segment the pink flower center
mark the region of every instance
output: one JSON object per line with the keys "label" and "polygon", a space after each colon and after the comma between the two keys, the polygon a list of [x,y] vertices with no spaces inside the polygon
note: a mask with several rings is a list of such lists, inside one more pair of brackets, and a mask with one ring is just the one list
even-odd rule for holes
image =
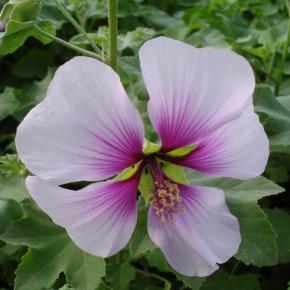
{"label": "pink flower center", "polygon": [[150,160],[150,165],[152,174],[154,181],[154,186],[151,199],[150,204],[159,220],[161,222],[169,221],[171,223],[176,223],[176,217],[184,212],[184,208],[178,184],[166,178],[161,170],[158,165],[155,158]]}

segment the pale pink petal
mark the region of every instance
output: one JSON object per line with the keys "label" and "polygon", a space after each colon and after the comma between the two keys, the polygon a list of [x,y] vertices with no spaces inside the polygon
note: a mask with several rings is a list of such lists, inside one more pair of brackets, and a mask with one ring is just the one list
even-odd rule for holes
{"label": "pale pink petal", "polygon": [[269,156],[269,142],[263,127],[260,122],[258,117],[254,112],[251,105],[240,118],[225,125],[202,141],[192,153],[185,157],[173,161],[179,164],[205,173],[210,175],[246,179],[253,178],[263,173]]}
{"label": "pale pink petal", "polygon": [[37,177],[28,177],[26,183],[29,191],[32,197],[37,203],[53,220],[57,224],[65,228],[73,241],[83,250],[91,254],[102,257],[107,257],[115,254],[123,248],[129,241],[136,224],[137,210],[136,199],[136,195],[139,177],[133,178],[129,180],[117,182],[103,182],[95,183],[77,191],[65,189],[47,182]]}
{"label": "pale pink petal", "polygon": [[218,264],[226,261],[238,251],[240,240],[239,224],[237,220],[229,211],[225,201],[223,192],[221,190],[207,187],[201,187],[180,185],[181,195],[183,200],[184,212],[182,215],[176,217],[176,223],[164,222],[160,222],[152,208],[149,209],[148,228],[149,234],[153,242],[161,249],[170,265],[178,272],[187,276],[208,276],[218,268]]}
{"label": "pale pink petal", "polygon": [[146,42],[140,50],[140,59],[143,76],[149,93],[150,99],[148,106],[149,115],[154,127],[160,136],[164,151],[192,144],[196,142],[222,125],[238,117],[246,106],[252,102],[252,95],[255,84],[254,74],[248,62],[242,57],[226,49],[204,48],[195,48],[182,42],[163,37],[159,37]]}
{"label": "pale pink petal", "polygon": [[58,184],[82,180],[98,180],[107,178],[117,173],[138,161],[141,156],[144,133],[143,124],[138,112],[128,98],[117,74],[108,66],[97,60],[86,57],[75,57],[58,69],[48,89],[47,95],[43,102],[30,111],[18,128],[16,138],[17,150],[22,160],[31,172],[48,181]]}

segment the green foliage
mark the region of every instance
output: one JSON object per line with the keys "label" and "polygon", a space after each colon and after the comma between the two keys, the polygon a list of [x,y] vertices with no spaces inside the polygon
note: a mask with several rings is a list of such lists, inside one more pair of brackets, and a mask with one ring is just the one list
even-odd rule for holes
{"label": "green foliage", "polygon": [[267,209],[266,212],[267,216],[268,216],[270,221],[278,235],[277,242],[279,250],[278,255],[278,259],[279,263],[289,263],[290,261],[290,238],[289,234],[290,222],[290,215],[286,212],[280,209],[276,208],[277,209]]}
{"label": "green foliage", "polygon": [[[78,248],[63,229],[53,223],[31,200],[25,186],[25,177],[30,174],[17,155],[14,142],[16,128],[28,111],[44,98],[49,83],[57,67],[78,54],[75,49],[70,51],[68,44],[90,51],[92,40],[101,51],[105,60],[108,53],[107,0],[64,0],[60,1],[71,15],[88,34],[89,39],[79,33],[58,8],[56,0],[0,0],[0,20],[5,29],[0,32],[0,261],[0,290],[102,290],[107,289],[122,290],[176,290],[277,290],[290,289],[289,278],[290,252],[290,200],[289,195],[290,181],[290,64],[289,47],[286,43],[288,26],[288,15],[284,0],[269,1],[265,0],[215,0],[211,1],[171,0],[119,0],[118,72],[129,96],[138,109],[144,121],[146,136],[151,142],[159,143],[148,117],[147,112],[148,93],[142,79],[138,56],[139,49],[146,40],[156,36],[163,35],[178,39],[198,47],[211,46],[232,49],[247,58],[254,70],[257,84],[254,96],[254,108],[270,140],[270,157],[264,176],[246,181],[221,178],[211,178],[185,170],[167,162],[160,164],[166,175],[178,182],[217,187],[224,191],[229,209],[239,219],[242,241],[238,253],[210,277],[200,278],[183,276],[175,272],[168,264],[162,253],[150,240],[147,230],[147,217],[153,182],[151,175],[143,170],[139,192],[137,227],[130,241],[120,256],[103,259],[91,256]],[[144,147],[145,154],[158,151],[161,146],[147,142]],[[195,149],[193,145],[170,153],[175,156],[182,156]],[[116,178],[123,179],[132,176],[138,168],[138,164]],[[54,35],[65,40],[65,45],[53,40]],[[282,58],[286,47],[286,58]]]}
{"label": "green foliage", "polygon": [[118,289],[123,290],[128,289],[130,282],[135,279],[135,268],[131,265],[127,263],[122,263],[121,265],[117,264],[109,264],[107,268],[108,281],[110,282],[114,289]]}
{"label": "green foliage", "polygon": [[202,288],[202,290],[213,290],[217,289],[222,290],[260,290],[261,288],[258,279],[258,275],[254,274],[231,275],[224,271],[218,271],[209,278]]}
{"label": "green foliage", "polygon": [[215,178],[211,178],[203,176],[193,176],[189,171],[187,175],[191,183],[206,186],[216,187],[222,189],[225,193],[227,203],[231,211],[239,220],[242,239],[239,250],[235,257],[248,265],[251,264],[257,266],[266,266],[275,265],[278,261],[278,247],[276,241],[276,233],[268,220],[266,215],[257,203],[259,199],[277,194],[284,191],[283,189],[269,180],[261,177],[246,181],[240,181],[231,179]]}
{"label": "green foliage", "polygon": [[4,242],[15,245],[24,245],[29,247],[28,251],[22,258],[22,260],[18,267],[16,273],[15,290],[24,290],[39,289],[52,286],[55,281],[62,272],[65,273],[67,281],[74,287],[81,290],[92,290],[96,288],[105,274],[105,263],[103,259],[95,257],[83,252],[71,241],[64,230],[51,222],[43,213],[26,203],[24,206],[29,216],[16,222],[3,233],[0,238]]}

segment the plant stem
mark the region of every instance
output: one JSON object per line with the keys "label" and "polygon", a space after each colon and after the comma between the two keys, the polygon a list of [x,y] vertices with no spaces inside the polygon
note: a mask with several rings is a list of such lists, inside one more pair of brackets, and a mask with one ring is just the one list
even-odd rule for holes
{"label": "plant stem", "polygon": [[286,40],[285,41],[282,55],[281,60],[280,68],[278,72],[277,81],[275,89],[275,95],[278,96],[279,94],[280,88],[280,84],[282,79],[283,71],[284,73],[285,64],[287,57],[288,53],[288,49],[290,40],[290,8],[287,0],[286,0],[286,4],[288,12],[288,23]]}
{"label": "plant stem", "polygon": [[61,3],[59,0],[55,0],[57,6],[60,11],[68,20],[75,28],[76,30],[86,38],[97,53],[100,53],[101,51],[100,49],[95,43],[88,35],[84,29],[80,26],[76,20],[72,17]]}
{"label": "plant stem", "polygon": [[83,55],[98,59],[98,60],[102,60],[102,56],[93,52],[87,50],[72,44],[47,32],[43,30],[37,25],[35,25],[35,27],[40,33],[49,38],[50,38],[58,43]]}
{"label": "plant stem", "polygon": [[158,275],[145,271],[139,269],[135,269],[137,273],[141,274],[142,275],[147,277],[151,277],[163,282],[164,284],[164,290],[170,290],[172,287],[170,282],[166,279]]}
{"label": "plant stem", "polygon": [[109,38],[109,58],[111,67],[116,71],[117,69],[117,34],[118,28],[117,17],[117,13],[118,1],[116,0],[108,0],[108,18]]}
{"label": "plant stem", "polygon": [[230,273],[230,275],[233,275],[236,271],[240,263],[241,262],[237,260],[234,265]]}

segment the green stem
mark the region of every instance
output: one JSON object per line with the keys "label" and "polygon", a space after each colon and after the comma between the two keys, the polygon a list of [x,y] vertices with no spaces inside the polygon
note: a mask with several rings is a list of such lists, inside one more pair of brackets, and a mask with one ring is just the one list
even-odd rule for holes
{"label": "green stem", "polygon": [[137,273],[138,273],[146,277],[151,277],[156,279],[164,283],[164,290],[170,290],[172,287],[170,282],[166,279],[158,275],[145,271],[139,269],[135,269]]}
{"label": "green stem", "polygon": [[241,262],[237,260],[234,265],[230,273],[230,275],[233,275],[236,271],[240,263]]}
{"label": "green stem", "polygon": [[57,6],[60,11],[68,20],[75,28],[76,30],[86,38],[97,53],[99,53],[101,52],[100,48],[96,45],[94,41],[90,38],[86,32],[78,23],[67,11],[63,6],[59,0],[55,0]]}
{"label": "green stem", "polygon": [[108,17],[109,37],[109,58],[111,67],[116,71],[117,69],[117,36],[118,28],[117,17],[117,13],[118,1],[116,0],[108,0]]}
{"label": "green stem", "polygon": [[287,57],[288,53],[288,49],[290,40],[290,10],[288,2],[286,0],[286,4],[288,11],[288,23],[286,40],[285,41],[282,55],[281,60],[280,68],[278,72],[277,81],[275,89],[275,95],[278,96],[279,94],[280,88],[280,84],[282,79],[283,71],[284,73],[285,64]]}
{"label": "green stem", "polygon": [[276,50],[274,51],[273,52],[270,59],[269,65],[267,70],[267,74],[270,75],[271,75],[275,61],[276,54]]}
{"label": "green stem", "polygon": [[47,32],[43,30],[37,25],[35,25],[35,27],[40,33],[49,38],[50,38],[58,43],[83,55],[98,59],[98,60],[102,60],[102,56],[93,52],[87,50],[72,44]]}

